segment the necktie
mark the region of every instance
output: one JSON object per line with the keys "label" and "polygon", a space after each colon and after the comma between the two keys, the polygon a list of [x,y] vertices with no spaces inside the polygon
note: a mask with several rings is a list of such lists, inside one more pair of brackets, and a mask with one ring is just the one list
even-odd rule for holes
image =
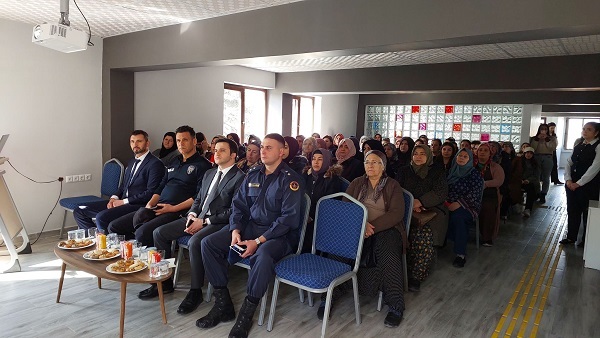
{"label": "necktie", "polygon": [[214,199],[217,194],[218,188],[218,186],[222,177],[222,171],[219,170],[218,173],[216,181],[213,186],[204,202],[203,208],[200,214],[200,218],[204,218],[204,217],[207,213],[209,210],[209,206],[210,202]]}
{"label": "necktie", "polygon": [[128,185],[129,186],[133,180],[135,172],[137,166],[140,162],[140,160],[135,160],[134,166],[132,168],[131,173],[131,177],[129,182]]}

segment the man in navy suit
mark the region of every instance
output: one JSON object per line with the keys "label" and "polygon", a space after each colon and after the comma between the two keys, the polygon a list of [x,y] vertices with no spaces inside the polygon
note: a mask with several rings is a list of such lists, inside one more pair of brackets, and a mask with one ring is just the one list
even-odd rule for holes
{"label": "man in navy suit", "polygon": [[[185,235],[193,235],[188,244],[190,254],[191,276],[191,288],[188,294],[179,307],[177,313],[186,314],[194,311],[203,300],[201,289],[204,283],[205,271],[201,253],[201,243],[202,239],[228,225],[231,212],[231,207],[233,196],[240,186],[245,176],[243,172],[235,165],[238,148],[237,143],[228,139],[218,139],[214,147],[214,160],[218,167],[211,169],[206,172],[202,181],[202,186],[193,204],[188,212],[187,217],[165,224],[154,230],[153,234],[155,246],[160,250],[165,250],[168,259],[171,255],[171,241]],[[143,299],[152,298],[158,296],[156,284],[152,284],[150,288],[140,292],[139,297]],[[172,280],[163,281],[163,291],[172,284]]]}
{"label": "man in navy suit", "polygon": [[[75,209],[73,213],[76,221],[80,229],[88,229],[96,226],[100,229],[106,231],[110,222],[115,219],[124,215],[135,211],[144,206],[150,199],[160,184],[165,172],[165,168],[162,162],[156,157],[150,153],[148,135],[144,130],[134,130],[131,135],[130,140],[130,146],[135,155],[133,159],[129,161],[128,165],[125,171],[125,176],[116,194],[110,197],[108,202],[101,201],[88,204]],[[96,218],[96,223],[93,222],[92,218]]]}

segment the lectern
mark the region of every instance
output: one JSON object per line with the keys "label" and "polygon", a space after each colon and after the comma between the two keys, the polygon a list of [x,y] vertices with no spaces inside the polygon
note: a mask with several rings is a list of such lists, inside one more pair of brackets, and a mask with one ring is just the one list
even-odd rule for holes
{"label": "lectern", "polygon": [[[7,249],[4,251],[0,251],[0,255],[10,255],[10,260],[8,264],[0,265],[0,273],[21,271],[21,267],[18,260],[18,253],[31,253],[31,247],[28,236],[10,193],[4,178],[5,171],[0,169],[0,234]],[[13,241],[17,236],[21,236],[23,240],[23,244],[18,248],[16,248]],[[8,135],[4,135],[0,140],[0,152],[6,142]],[[0,157],[0,165],[4,164],[8,159],[5,157]]]}

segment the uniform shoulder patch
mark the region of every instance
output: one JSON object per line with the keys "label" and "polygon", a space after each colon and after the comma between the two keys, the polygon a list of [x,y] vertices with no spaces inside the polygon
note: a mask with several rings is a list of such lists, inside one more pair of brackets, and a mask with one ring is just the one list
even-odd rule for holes
{"label": "uniform shoulder patch", "polygon": [[292,191],[298,191],[300,186],[299,187],[299,183],[296,181],[292,181],[289,186]]}

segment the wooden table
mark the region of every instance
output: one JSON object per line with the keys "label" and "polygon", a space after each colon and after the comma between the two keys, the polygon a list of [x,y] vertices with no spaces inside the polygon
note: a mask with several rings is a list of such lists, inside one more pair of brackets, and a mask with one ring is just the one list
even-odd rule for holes
{"label": "wooden table", "polygon": [[98,288],[101,288],[101,278],[115,281],[121,283],[121,300],[120,323],[120,337],[123,338],[124,326],[126,291],[127,283],[144,283],[157,284],[162,315],[163,323],[167,323],[162,285],[160,282],[170,278],[172,274],[172,269],[170,269],[168,274],[159,278],[150,278],[148,268],[140,272],[129,274],[115,274],[105,271],[108,265],[117,261],[117,259],[113,259],[102,261],[93,261],[84,259],[83,254],[93,249],[93,247],[89,248],[74,250],[66,250],[56,247],[54,250],[55,255],[63,261],[61,268],[61,275],[59,283],[56,302],[59,303],[67,264],[98,277]]}

